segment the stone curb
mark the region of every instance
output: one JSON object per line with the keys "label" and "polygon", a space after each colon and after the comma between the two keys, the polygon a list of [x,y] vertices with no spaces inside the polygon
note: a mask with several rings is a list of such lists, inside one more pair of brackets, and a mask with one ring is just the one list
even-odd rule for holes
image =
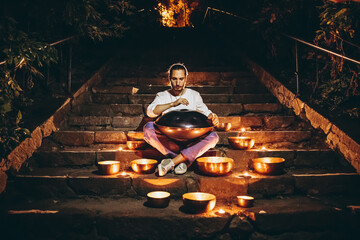
{"label": "stone curb", "polygon": [[333,150],[338,150],[353,167],[360,173],[360,145],[326,118],[317,112],[300,99],[293,93],[278,81],[270,74],[260,66],[244,56],[246,62],[248,63],[249,68],[254,74],[268,89],[278,100],[283,105],[293,110],[295,114],[309,121],[314,128],[322,130],[327,136],[327,142]]}
{"label": "stone curb", "polygon": [[10,169],[14,171],[18,172],[21,166],[27,159],[31,157],[34,152],[40,147],[42,143],[42,139],[49,136],[63,125],[67,117],[68,112],[79,104],[81,104],[89,95],[89,91],[91,87],[97,84],[102,80],[105,73],[110,66],[112,59],[110,59],[85,83],[74,93],[72,97],[67,99],[63,104],[52,116],[39,126],[31,133],[31,137],[26,139],[22,142],[10,153],[6,159],[2,159],[0,163],[0,195],[5,188],[7,177],[3,177],[4,172]]}

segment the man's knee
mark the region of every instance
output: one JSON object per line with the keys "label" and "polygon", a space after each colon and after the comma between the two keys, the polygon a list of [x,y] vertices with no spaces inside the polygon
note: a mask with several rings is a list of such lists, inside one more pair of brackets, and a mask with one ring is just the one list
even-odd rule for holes
{"label": "man's knee", "polygon": [[143,126],[143,130],[144,136],[146,139],[150,133],[150,132],[154,132],[155,128],[154,130],[154,126],[153,122],[148,122]]}
{"label": "man's knee", "polygon": [[217,144],[219,140],[219,136],[218,135],[216,132],[211,132],[209,135],[210,138],[213,144],[216,145]]}

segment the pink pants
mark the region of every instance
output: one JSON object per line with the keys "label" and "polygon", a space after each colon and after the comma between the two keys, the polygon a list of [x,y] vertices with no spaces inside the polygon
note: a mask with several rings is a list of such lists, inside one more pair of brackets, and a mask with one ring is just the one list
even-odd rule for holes
{"label": "pink pants", "polygon": [[190,142],[180,142],[173,140],[169,138],[154,127],[154,122],[148,122],[143,126],[144,137],[145,141],[155,148],[161,153],[166,156],[170,158],[175,158],[180,152],[189,162],[191,166],[195,159],[203,154],[211,148],[215,147],[219,139],[217,132],[211,132],[200,138],[195,139]]}

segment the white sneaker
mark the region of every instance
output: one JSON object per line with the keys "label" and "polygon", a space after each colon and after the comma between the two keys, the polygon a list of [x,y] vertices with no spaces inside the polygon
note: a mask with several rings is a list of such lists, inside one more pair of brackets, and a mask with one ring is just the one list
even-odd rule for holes
{"label": "white sneaker", "polygon": [[170,159],[163,159],[159,165],[158,163],[158,172],[159,176],[163,176],[166,175],[167,172],[173,169],[175,165],[174,164],[172,160]]}
{"label": "white sneaker", "polygon": [[174,170],[175,174],[179,174],[177,175],[183,174],[187,172],[187,165],[185,163],[181,163],[177,165]]}

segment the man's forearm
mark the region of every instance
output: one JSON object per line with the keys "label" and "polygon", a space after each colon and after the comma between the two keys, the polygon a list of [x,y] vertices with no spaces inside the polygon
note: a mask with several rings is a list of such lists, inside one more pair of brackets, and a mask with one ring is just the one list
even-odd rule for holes
{"label": "man's forearm", "polygon": [[160,104],[155,107],[153,111],[154,114],[159,115],[166,110],[174,106],[174,103],[172,102],[170,103],[164,104]]}

